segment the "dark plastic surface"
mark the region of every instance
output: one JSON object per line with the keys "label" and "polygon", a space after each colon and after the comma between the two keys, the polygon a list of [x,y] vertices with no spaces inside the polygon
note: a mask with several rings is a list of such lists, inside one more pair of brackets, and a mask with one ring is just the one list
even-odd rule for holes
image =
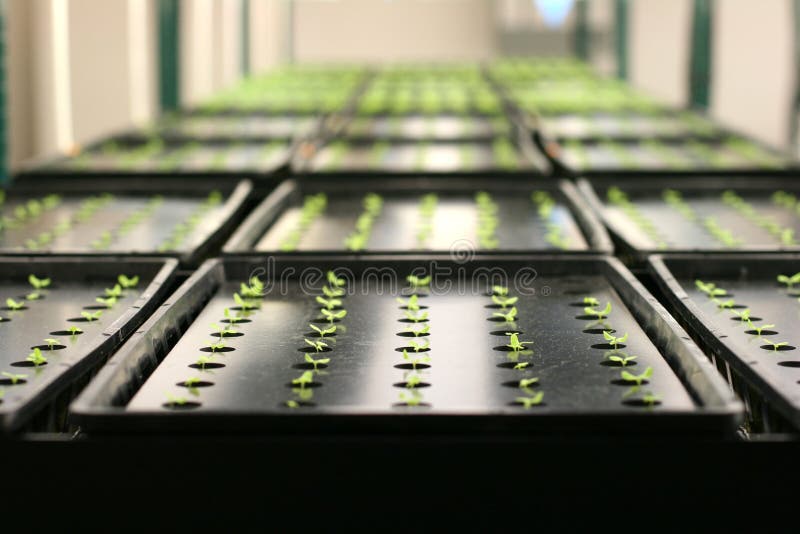
{"label": "dark plastic surface", "polygon": [[[14,255],[110,255],[178,256],[184,265],[196,265],[220,246],[244,216],[252,186],[248,180],[235,183],[198,180],[192,183],[169,182],[157,188],[151,182],[133,179],[127,180],[75,179],[68,182],[62,179],[31,178],[16,181],[8,191],[2,214],[13,213],[15,205],[56,193],[62,198],[61,204],[33,219],[28,219],[20,228],[0,230],[0,253]],[[176,226],[185,223],[214,189],[224,194],[222,202],[203,215],[201,220],[180,244],[180,248],[160,251],[158,246],[168,241]],[[84,199],[109,192],[114,198],[84,221],[73,220]],[[148,201],[157,196],[163,197],[162,203],[129,232],[116,234],[127,217],[146,206]],[[72,220],[74,225],[67,232],[34,249],[26,246],[26,242],[44,232],[53,232],[59,223]],[[92,246],[105,232],[112,232],[115,237],[108,247],[96,248]]]}
{"label": "dark plastic surface", "polygon": [[[604,229],[571,183],[545,180],[528,181],[491,179],[463,181],[439,178],[370,179],[369,191],[379,194],[385,199],[383,209],[374,226],[365,253],[451,253],[470,256],[478,249],[479,241],[476,236],[477,218],[474,196],[479,191],[487,191],[499,206],[501,223],[496,232],[499,242],[498,252],[504,253],[537,250],[557,251],[556,247],[545,240],[547,230],[531,199],[531,191],[547,191],[559,205],[547,221],[558,225],[569,240],[569,253],[579,251],[608,253],[612,251],[611,242]],[[354,230],[355,221],[361,210],[361,200],[366,190],[363,180],[337,180],[335,184],[322,180],[307,179],[285,182],[261,203],[250,215],[225,246],[225,253],[251,253],[255,251],[279,250],[280,241],[290,229],[305,195],[324,191],[328,198],[328,207],[318,221],[311,227],[298,247],[299,252],[344,252],[344,238]],[[424,250],[419,249],[416,239],[420,198],[426,193],[436,193],[439,197],[434,223],[434,234]]]}
{"label": "dark plastic surface", "polygon": [[[632,257],[634,261],[644,261],[648,255],[655,253],[726,253],[759,252],[781,253],[797,251],[800,247],[800,213],[773,203],[769,195],[779,190],[800,195],[800,187],[793,178],[779,179],[766,177],[744,178],[699,177],[695,180],[676,182],[669,178],[645,178],[639,180],[617,180],[610,178],[595,178],[578,181],[578,188],[620,246],[624,254]],[[754,207],[757,214],[771,218],[782,227],[795,230],[794,244],[784,244],[779,237],[749,220],[732,207],[723,203],[720,196],[726,191],[733,191]],[[658,248],[658,244],[646,234],[621,210],[605,201],[608,191],[614,185],[627,194],[643,216],[650,220],[665,243],[665,248]],[[662,192],[668,189],[679,191],[698,218],[690,220],[661,199]],[[720,227],[730,231],[741,244],[732,247],[717,239],[706,228],[704,221],[710,215]]]}
{"label": "dark plastic surface", "polygon": [[[789,254],[778,257],[767,257],[755,253],[729,256],[707,255],[653,256],[647,264],[676,315],[715,362],[718,368],[745,401],[751,432],[777,432],[800,428],[800,347],[797,324],[800,314],[799,287],[792,292],[777,282],[777,275],[792,275],[800,271],[800,254]],[[695,286],[696,279],[726,289],[729,294],[719,300],[733,299],[737,308],[722,309]],[[750,309],[753,326],[775,325],[758,334],[749,324],[740,320],[735,312],[741,313],[743,309]],[[787,342],[791,350],[773,350],[766,340],[776,343]]]}
{"label": "dark plastic surface", "polygon": [[[86,383],[90,374],[155,310],[169,290],[177,265],[174,259],[108,257],[104,258],[35,258],[6,258],[0,258],[0,268],[3,308],[0,313],[0,369],[6,373],[28,375],[16,384],[4,374],[0,387],[4,392],[0,408],[0,428],[6,432],[22,429],[42,431],[64,431],[67,405]],[[126,291],[117,303],[108,309],[94,300],[115,285],[119,274],[141,277],[137,288]],[[51,279],[51,287],[40,291],[40,298],[31,301],[24,298],[33,291],[27,280],[28,274]],[[37,367],[21,365],[37,345],[48,362]],[[25,308],[15,311],[7,310],[7,297],[24,304]],[[103,310],[98,320],[86,321],[81,312],[95,313]],[[67,330],[72,326],[78,326],[84,333],[71,336]],[[52,345],[55,350],[48,350],[47,338],[59,340]]]}
{"label": "dark plastic surface", "polygon": [[[74,418],[88,434],[108,432],[351,432],[386,433],[418,431],[529,434],[554,432],[643,434],[694,432],[719,436],[730,435],[738,421],[741,408],[706,359],[660,305],[617,260],[533,256],[500,261],[481,258],[463,265],[443,259],[424,262],[387,257],[368,262],[349,259],[258,257],[209,261],[188,280],[108,364],[70,410]],[[289,383],[303,371],[311,322],[323,326],[315,299],[322,274],[331,267],[350,280],[344,302],[348,315],[338,322],[336,335],[326,340],[333,350],[310,356],[331,358],[326,368],[313,376],[314,386],[294,391]],[[652,381],[637,392],[616,383],[621,368],[604,365],[603,335],[582,332],[593,322],[582,318],[582,308],[571,305],[587,293],[614,304],[609,321],[617,331],[631,334],[624,350],[638,354],[633,373],[654,367]],[[221,321],[224,308],[232,306],[231,294],[254,272],[281,283],[270,286],[261,308],[247,317],[250,321],[239,326],[241,336],[225,338],[228,351],[211,358],[225,367],[202,370],[189,367],[213,338],[211,324]],[[429,316],[427,323],[403,323],[404,312],[394,297],[406,293],[394,276],[402,278],[414,269],[436,272],[430,294],[419,299]],[[515,291],[535,293],[521,296],[517,324],[489,321],[495,311],[486,287],[504,281]],[[416,340],[430,344],[428,367],[415,372],[404,369],[401,348]],[[540,378],[532,393],[544,391],[544,404],[527,409],[512,403],[526,392],[505,384],[531,377]],[[520,340],[533,341],[532,353],[504,351],[509,327],[521,331]],[[419,407],[399,405],[413,393],[401,385],[416,373],[429,386],[414,389],[421,394]],[[630,403],[645,391],[657,391],[664,403],[650,408]],[[430,325],[430,335],[417,338],[401,336],[406,328]],[[193,392],[177,384],[195,376],[210,384]],[[525,361],[530,366],[518,371],[511,367]],[[299,408],[286,407],[289,400],[298,402]]]}

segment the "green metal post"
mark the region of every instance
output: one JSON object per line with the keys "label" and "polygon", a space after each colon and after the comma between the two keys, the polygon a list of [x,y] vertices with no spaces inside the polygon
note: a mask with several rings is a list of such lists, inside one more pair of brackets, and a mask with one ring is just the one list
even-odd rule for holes
{"label": "green metal post", "polygon": [[6,98],[6,66],[5,19],[6,4],[5,0],[0,0],[0,184],[5,184],[8,179],[8,152]]}
{"label": "green metal post", "polygon": [[584,61],[589,61],[589,43],[588,20],[587,12],[588,4],[588,0],[577,0],[575,4],[575,24],[574,43],[575,55],[580,59]]}
{"label": "green metal post", "polygon": [[614,18],[615,22],[614,29],[615,36],[614,43],[617,49],[617,77],[623,80],[628,80],[628,0],[616,0],[614,7]]}
{"label": "green metal post", "polygon": [[250,0],[241,0],[241,55],[241,71],[242,77],[247,77],[250,72]]}
{"label": "green metal post", "polygon": [[695,108],[702,109],[707,109],[710,102],[711,72],[711,47],[712,17],[712,0],[694,0],[691,42],[690,79],[690,105]]}
{"label": "green metal post", "polygon": [[180,105],[180,70],[179,66],[180,44],[180,0],[158,0],[158,35],[159,65],[159,90],[160,104],[162,111],[169,111],[178,109]]}

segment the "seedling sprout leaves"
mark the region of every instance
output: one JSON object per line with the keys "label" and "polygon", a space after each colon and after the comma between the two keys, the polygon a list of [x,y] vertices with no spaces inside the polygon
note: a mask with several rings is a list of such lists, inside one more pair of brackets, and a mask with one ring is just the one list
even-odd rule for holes
{"label": "seedling sprout leaves", "polygon": [[50,350],[52,350],[55,345],[59,344],[59,340],[54,338],[45,338],[44,341]]}
{"label": "seedling sprout leaves", "polygon": [[759,337],[762,335],[762,331],[767,330],[768,330],[775,327],[777,325],[773,324],[764,324],[760,326],[756,326],[751,324],[751,325],[756,332]]}
{"label": "seedling sprout leaves", "polygon": [[416,294],[405,300],[401,298],[397,298],[396,301],[403,306],[405,306],[409,310],[416,311],[420,309],[420,306],[418,302],[418,297]]}
{"label": "seedling sprout leaves", "polygon": [[305,354],[304,358],[306,362],[312,364],[315,370],[317,369],[318,365],[325,365],[330,362],[330,358],[315,359],[309,354]]}
{"label": "seedling sprout leaves", "polygon": [[314,341],[306,338],[304,339],[305,343],[314,348],[316,352],[321,352],[326,348],[328,347],[327,343],[326,343],[322,341]]}
{"label": "seedling sprout leaves", "polygon": [[99,320],[104,310],[98,310],[93,312],[83,311],[80,313],[81,317],[90,322]]}
{"label": "seedling sprout leaves", "polygon": [[502,297],[507,296],[509,291],[507,287],[496,285],[492,287],[492,291],[493,295],[501,296]]}
{"label": "seedling sprout leaves", "polygon": [[628,333],[620,337],[616,337],[608,331],[603,331],[603,335],[606,340],[612,345],[616,348],[620,344],[626,342],[628,338]]}
{"label": "seedling sprout leaves", "polygon": [[416,358],[412,358],[410,354],[404,348],[403,353],[403,359],[407,361],[411,364],[413,369],[416,369],[418,365],[425,363],[429,363],[431,360],[431,358],[427,356],[424,356]]}
{"label": "seedling sprout leaves", "polygon": [[800,272],[790,276],[780,274],[776,277],[778,282],[787,286],[787,288],[793,288],[794,285],[800,283]]}
{"label": "seedling sprout leaves", "polygon": [[415,275],[407,275],[406,280],[413,288],[417,288],[426,287],[430,285],[431,281],[431,277],[430,275],[423,277],[419,277]]}
{"label": "seedling sprout leaves", "polygon": [[515,321],[517,314],[517,307],[513,307],[506,313],[499,312],[495,312],[491,315],[494,317],[498,317],[503,318],[506,323],[512,323]]}
{"label": "seedling sprout leaves", "polygon": [[213,354],[209,355],[202,355],[196,360],[195,364],[202,369],[205,369],[206,365],[210,363],[212,363],[211,362],[213,358]]}
{"label": "seedling sprout leaves", "polygon": [[336,288],[340,288],[344,286],[346,282],[345,278],[340,278],[332,271],[327,271],[327,280],[330,286]]}
{"label": "seedling sprout leaves", "polygon": [[513,368],[515,370],[523,370],[527,368],[530,364],[529,362],[519,362],[521,363],[517,363]]}
{"label": "seedling sprout leaves", "polygon": [[520,379],[518,383],[519,388],[524,389],[539,382],[539,379],[535,377],[531,378],[525,379]]}
{"label": "seedling sprout leaves", "polygon": [[589,307],[595,307],[600,305],[600,304],[599,300],[594,297],[584,297],[582,301],[584,305],[588,306]]}
{"label": "seedling sprout leaves", "polygon": [[645,381],[651,377],[653,373],[653,368],[649,366],[642,373],[637,375],[624,370],[620,374],[621,379],[627,382],[634,382],[638,385],[640,385]]}
{"label": "seedling sprout leaves", "polygon": [[258,308],[258,303],[254,303],[252,300],[244,298],[238,293],[234,293],[233,298],[234,301],[241,309],[246,311]]}
{"label": "seedling sprout leaves", "polygon": [[400,393],[400,400],[405,403],[409,406],[416,406],[420,405],[423,399],[421,394],[418,389],[414,388],[409,390],[411,395],[407,395],[404,393]]}
{"label": "seedling sprout leaves", "polygon": [[583,312],[587,315],[591,315],[595,316],[599,318],[605,318],[611,313],[612,309],[612,303],[608,302],[603,310],[597,310],[592,307],[585,307]]}
{"label": "seedling sprout leaves", "polygon": [[764,339],[763,341],[770,346],[771,346],[773,351],[778,351],[779,348],[788,345],[788,342],[773,342],[770,340]]}
{"label": "seedling sprout leaves", "polygon": [[95,301],[109,308],[113,307],[117,302],[118,298],[112,296],[106,298],[100,297],[96,297]]}
{"label": "seedling sprout leaves", "polygon": [[9,379],[13,385],[17,384],[20,380],[22,380],[26,379],[28,375],[24,374],[17,374],[6,372],[2,372],[1,375]]}
{"label": "seedling sprout leaves", "polygon": [[519,334],[515,333],[506,333],[509,337],[509,342],[506,346],[514,351],[521,351],[525,349],[525,345],[532,344],[532,341],[519,341]]}
{"label": "seedling sprout leaves", "polygon": [[416,341],[412,340],[413,341],[409,341],[409,345],[413,348],[414,352],[418,352],[427,350],[430,346],[430,344],[427,340],[423,343],[420,343]]}
{"label": "seedling sprout leaves", "polygon": [[338,307],[342,307],[342,300],[334,298],[329,299],[319,296],[317,296],[315,300],[318,303],[323,306],[328,310],[332,310]]}
{"label": "seedling sprout leaves", "polygon": [[416,337],[418,337],[422,335],[427,334],[430,332],[430,325],[426,325],[421,328],[417,330],[415,330],[412,328],[406,328],[405,331],[412,334]]}
{"label": "seedling sprout leaves", "polygon": [[28,282],[34,289],[39,290],[46,288],[51,284],[51,278],[38,278],[33,274],[28,275]]}
{"label": "seedling sprout leaves", "polygon": [[405,318],[415,323],[424,321],[428,319],[428,312],[422,312],[422,313],[411,311],[405,311]]}
{"label": "seedling sprout leaves", "polygon": [[630,356],[626,355],[623,353],[619,354],[612,354],[608,356],[608,360],[618,363],[622,366],[625,367],[631,362],[637,359],[636,355]]}
{"label": "seedling sprout leaves", "polygon": [[324,338],[325,335],[335,334],[337,327],[334,325],[326,329],[322,329],[313,324],[309,324],[310,327],[319,334],[320,338]]}
{"label": "seedling sprout leaves", "polygon": [[229,308],[225,308],[224,311],[224,317],[232,324],[234,324],[243,320],[244,319],[238,315],[240,314],[238,314],[234,316],[232,315]]}
{"label": "seedling sprout leaves", "polygon": [[13,311],[17,311],[24,307],[24,303],[15,301],[15,300],[11,298],[7,298],[6,301],[6,306]]}
{"label": "seedling sprout leaves", "polygon": [[300,377],[294,379],[290,382],[294,385],[298,385],[301,388],[305,388],[309,384],[313,382],[313,371],[308,370],[301,374]]}
{"label": "seedling sprout leaves", "polygon": [[405,387],[411,389],[416,388],[422,381],[421,377],[416,374],[407,377],[405,381],[406,382]]}
{"label": "seedling sprout leaves", "polygon": [[118,281],[122,288],[127,289],[135,288],[139,282],[139,275],[135,276],[129,277],[121,273],[118,277]]}
{"label": "seedling sprout leaves", "polygon": [[338,319],[343,319],[347,314],[347,310],[341,310],[334,312],[328,309],[324,308],[321,311],[322,315],[331,323]]}
{"label": "seedling sprout leaves", "polygon": [[540,404],[543,402],[544,392],[541,391],[529,397],[518,397],[514,400],[521,404],[526,409]]}
{"label": "seedling sprout leaves", "polygon": [[493,303],[498,305],[505,309],[509,306],[513,306],[517,302],[519,298],[517,297],[506,297],[494,295],[490,298],[492,298]]}
{"label": "seedling sprout leaves", "polygon": [[326,298],[330,299],[343,296],[345,292],[340,288],[331,288],[327,286],[323,286],[322,291]]}
{"label": "seedling sprout leaves", "polygon": [[46,363],[47,363],[47,358],[44,356],[39,348],[35,348],[27,357],[26,360],[33,363],[37,367]]}

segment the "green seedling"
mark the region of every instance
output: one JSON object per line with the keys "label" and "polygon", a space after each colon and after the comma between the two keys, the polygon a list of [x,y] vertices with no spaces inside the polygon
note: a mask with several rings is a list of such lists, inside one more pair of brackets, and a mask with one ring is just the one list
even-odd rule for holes
{"label": "green seedling", "polygon": [[30,292],[32,293],[28,293],[25,297],[25,300],[30,301],[37,300],[41,298],[41,294],[38,292]]}
{"label": "green seedling", "polygon": [[635,384],[640,385],[652,376],[653,372],[653,368],[649,366],[640,374],[636,375],[625,370],[621,371],[620,377],[623,381],[637,383]]}
{"label": "green seedling", "polygon": [[695,280],[695,286],[702,292],[711,297],[724,296],[727,292],[721,288],[717,288],[715,284],[711,283],[706,283],[700,280]]}
{"label": "green seedling", "polygon": [[21,380],[25,380],[28,375],[26,374],[17,374],[6,372],[2,372],[1,375],[7,378],[11,381],[12,385],[18,384]]}
{"label": "green seedling", "polygon": [[750,324],[752,328],[756,333],[759,338],[762,334],[762,331],[767,330],[768,330],[775,327],[777,325],[773,324],[765,324],[757,327],[751,323]]}
{"label": "green seedling", "polygon": [[594,297],[584,297],[582,301],[585,306],[590,307],[596,307],[600,305],[600,304],[599,300]]}
{"label": "green seedling", "polygon": [[324,296],[329,299],[332,299],[343,296],[345,292],[342,288],[332,288],[327,286],[323,286],[322,289]]}
{"label": "green seedling", "polygon": [[517,316],[517,307],[512,307],[507,313],[499,312],[495,312],[491,315],[494,317],[499,317],[503,319],[507,323],[513,323]]}
{"label": "green seedling", "polygon": [[529,397],[519,397],[515,398],[515,401],[521,404],[526,409],[527,409],[540,404],[543,402],[544,392],[539,392]]}
{"label": "green seedling", "polygon": [[70,334],[73,337],[79,334],[83,334],[83,330],[76,326],[72,326],[67,329],[67,330]]}
{"label": "green seedling", "polygon": [[496,285],[492,287],[492,294],[497,296],[504,297],[508,295],[509,290],[508,288],[503,286]]}
{"label": "green seedling", "polygon": [[661,402],[661,396],[648,392],[641,397],[641,401],[645,404],[651,407]]}
{"label": "green seedling", "polygon": [[107,307],[107,308],[111,308],[116,304],[118,299],[115,297],[107,297],[105,298],[101,297],[97,297],[95,300],[96,302],[101,304]]}
{"label": "green seedling", "polygon": [[603,335],[610,345],[611,345],[616,349],[618,345],[623,343],[627,341],[628,337],[628,333],[627,333],[620,337],[616,337],[608,331],[603,331]]}
{"label": "green seedling", "polygon": [[326,343],[322,341],[315,341],[304,338],[305,343],[310,346],[314,348],[315,351],[319,353],[320,352],[324,351],[324,349],[328,347],[327,343]]}
{"label": "green seedling", "polygon": [[583,313],[587,315],[592,315],[600,319],[604,319],[610,315],[611,311],[611,303],[606,301],[606,307],[601,310],[596,310],[595,308],[588,306],[583,309]]}
{"label": "green seedling", "polygon": [[416,370],[418,365],[422,364],[426,364],[430,362],[431,358],[427,356],[423,356],[415,358],[412,358],[410,354],[404,348],[403,353],[403,359],[407,361],[411,364],[412,368]]}
{"label": "green seedling", "polygon": [[303,389],[313,382],[313,371],[308,370],[301,374],[300,377],[294,379],[290,382],[294,385],[296,385]]}
{"label": "green seedling", "polygon": [[233,298],[234,302],[244,311],[250,311],[258,308],[260,304],[252,302],[254,301],[248,298],[244,298],[238,293],[234,293]]}
{"label": "green seedling", "polygon": [[523,370],[527,368],[530,364],[529,362],[519,362],[512,368],[515,370]]}
{"label": "green seedling", "polygon": [[515,351],[521,351],[525,349],[525,345],[532,344],[532,341],[519,341],[518,333],[506,333],[509,337],[509,343],[505,346]]}
{"label": "green seedling", "polygon": [[411,389],[411,394],[407,395],[403,393],[400,394],[400,400],[410,407],[419,406],[423,400],[421,394],[415,389]]}
{"label": "green seedling", "polygon": [[312,330],[316,331],[319,335],[320,338],[324,338],[326,334],[327,335],[334,334],[338,328],[334,325],[326,329],[322,329],[313,324],[309,324]]}
{"label": "green seedling", "polygon": [[741,321],[750,323],[750,316],[751,312],[749,308],[741,311],[738,311],[734,309],[731,310],[734,315],[738,316]]}
{"label": "green seedling", "polygon": [[28,282],[35,290],[39,290],[44,289],[50,286],[51,282],[51,278],[39,278],[32,274],[28,275]]}
{"label": "green seedling", "polygon": [[294,409],[297,408],[299,408],[300,404],[297,401],[293,400],[289,400],[285,402],[286,407]]}
{"label": "green seedling", "polygon": [[539,382],[539,378],[533,377],[535,378],[521,379],[520,379],[518,383],[518,387],[521,389],[525,389]]}
{"label": "green seedling", "polygon": [[418,302],[418,296],[415,294],[406,300],[399,298],[395,299],[401,306],[405,306],[408,310],[417,311],[421,308]]}
{"label": "green seedling", "polygon": [[431,282],[431,276],[420,277],[413,275],[408,275],[405,280],[415,289],[429,286]]}
{"label": "green seedling", "polygon": [[325,365],[330,362],[330,358],[315,359],[309,354],[305,354],[304,358],[306,362],[311,364],[314,366],[314,370],[317,370],[318,365]]}
{"label": "green seedling", "polygon": [[139,275],[135,276],[129,277],[123,274],[118,276],[118,282],[123,289],[130,289],[134,288],[138,285],[139,281]]}
{"label": "green seedling", "polygon": [[260,298],[264,296],[264,284],[255,276],[250,278],[249,285],[241,282],[240,287],[240,295],[246,299],[256,299]]}
{"label": "green seedling", "polygon": [[27,356],[26,361],[33,363],[37,367],[46,363],[47,363],[47,358],[44,356],[39,348],[36,348]]}
{"label": "green seedling", "polygon": [[119,299],[122,295],[122,287],[120,284],[116,284],[111,288],[105,288],[104,291],[105,296],[110,298],[114,298]]}
{"label": "green seedling", "polygon": [[90,322],[99,320],[104,310],[98,310],[93,312],[83,311],[80,313],[81,317]]}
{"label": "green seedling", "polygon": [[618,363],[622,366],[625,367],[633,361],[637,359],[637,356],[628,356],[624,354],[612,354],[608,356],[608,360]]}
{"label": "green seedling", "polygon": [[52,351],[55,345],[59,344],[59,340],[54,338],[45,338],[44,341],[48,348],[48,350]]}
{"label": "green seedling", "polygon": [[196,387],[196,385],[200,383],[201,379],[196,377],[192,377],[183,381],[184,386],[191,388]]}
{"label": "green seedling", "polygon": [[216,330],[219,335],[220,339],[225,337],[236,333],[235,329],[231,327],[226,327],[212,322],[211,327]]}
{"label": "green seedling", "polygon": [[343,319],[347,314],[347,310],[340,310],[336,312],[323,308],[321,311],[322,315],[331,323],[338,319],[339,320]]}
{"label": "green seedling", "polygon": [[426,325],[421,328],[417,330],[415,330],[412,328],[407,328],[403,331],[413,334],[416,337],[427,334],[430,332],[430,325]]}
{"label": "green seedling", "polygon": [[779,347],[787,346],[789,342],[773,342],[769,340],[765,339],[763,340],[767,345],[771,346],[773,351],[777,351],[781,348]]}
{"label": "green seedling", "polygon": [[729,299],[725,301],[718,301],[717,306],[721,309],[731,309],[736,305],[735,300],[731,299]]}
{"label": "green seedling", "polygon": [[346,284],[346,280],[344,278],[340,278],[332,271],[328,271],[326,277],[327,275],[327,280],[329,285],[334,288],[341,288]]}
{"label": "green seedling", "polygon": [[519,297],[509,297],[493,295],[491,298],[494,304],[501,306],[502,309],[506,309],[507,307],[512,306],[518,301]]}
{"label": "green seedling", "polygon": [[215,353],[222,350],[225,346],[225,341],[221,338],[216,343],[210,342],[208,348],[210,348],[212,353]]}
{"label": "green seedling", "polygon": [[212,362],[213,357],[213,353],[212,355],[203,355],[199,356],[195,363],[197,366],[204,370],[208,364]]}
{"label": "green seedling", "polygon": [[7,298],[6,301],[6,305],[9,309],[13,311],[17,311],[23,308],[24,307],[24,303],[22,302],[18,302],[11,298]]}
{"label": "green seedling", "polygon": [[794,285],[800,283],[800,272],[799,272],[791,276],[783,275],[777,275],[777,281],[780,283],[785,285],[788,289],[793,289]]}
{"label": "green seedling", "polygon": [[413,311],[405,311],[405,318],[415,323],[426,321],[428,318],[428,312],[423,312],[421,313]]}
{"label": "green seedling", "polygon": [[410,341],[409,340],[409,344],[413,349],[416,354],[417,353],[429,349],[430,345],[430,344],[427,340],[423,343],[420,343],[414,340]]}
{"label": "green seedling", "polygon": [[422,381],[421,377],[415,374],[414,375],[408,376],[405,381],[406,382],[405,387],[409,389],[413,389],[419,386]]}
{"label": "green seedling", "polygon": [[236,316],[232,315],[229,309],[230,308],[225,308],[224,311],[224,317],[228,320],[230,324],[235,324],[244,320],[245,319],[241,317],[237,314]]}
{"label": "green seedling", "polygon": [[167,395],[167,404],[173,406],[181,406],[185,405],[189,402],[187,398],[183,397],[178,397],[171,395]]}
{"label": "green seedling", "polygon": [[334,298],[329,299],[319,296],[314,300],[328,310],[332,310],[338,307],[342,307],[342,300]]}

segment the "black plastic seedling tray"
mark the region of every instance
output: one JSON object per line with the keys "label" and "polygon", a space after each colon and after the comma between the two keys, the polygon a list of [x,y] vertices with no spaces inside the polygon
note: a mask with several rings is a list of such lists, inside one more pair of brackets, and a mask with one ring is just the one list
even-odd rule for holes
{"label": "black plastic seedling tray", "polygon": [[[675,315],[703,348],[746,404],[749,431],[772,433],[797,432],[800,428],[800,338],[797,327],[800,316],[800,285],[791,289],[777,280],[779,275],[790,276],[800,272],[800,254],[767,257],[759,254],[728,255],[704,255],[652,256],[648,265]],[[697,280],[704,284],[714,284],[715,291],[724,290],[726,294],[708,294],[709,286],[698,287]],[[749,322],[742,319],[742,314],[749,314]]]}
{"label": "black plastic seedling tray", "polygon": [[48,179],[28,177],[16,181],[0,203],[2,227],[0,231],[0,253],[8,255],[134,255],[178,257],[185,266],[195,266],[221,246],[244,216],[252,186],[249,181],[237,182],[205,180],[167,181],[158,186],[141,179],[102,180],[97,178],[79,179]]}
{"label": "black plastic seedling tray", "polygon": [[545,154],[549,157],[557,175],[568,176],[607,176],[618,177],[629,176],[640,177],[644,174],[692,177],[699,175],[743,175],[784,174],[797,164],[786,156],[753,141],[740,138],[664,140],[653,139],[640,141],[568,141],[563,143],[547,140],[538,134],[533,137]]}
{"label": "black plastic seedling tray", "polygon": [[699,177],[695,180],[678,181],[667,178],[657,178],[617,180],[610,178],[595,178],[579,181],[578,188],[608,228],[621,253],[636,261],[642,261],[649,255],[655,253],[686,253],[795,252],[800,250],[800,214],[799,207],[800,187],[794,179],[727,177]]}
{"label": "black plastic seedling tray", "polygon": [[706,118],[688,111],[674,111],[653,113],[594,113],[547,115],[535,117],[533,127],[539,130],[544,138],[563,143],[573,140],[582,141],[601,141],[607,139],[634,141],[642,139],[670,139],[681,140],[691,137],[698,139],[712,139],[725,137],[730,134]]}
{"label": "black plastic seedling tray", "polygon": [[467,176],[484,175],[488,172],[500,175],[521,175],[544,174],[549,168],[546,158],[538,152],[529,138],[521,133],[509,138],[497,138],[492,140],[476,141],[404,142],[355,140],[349,141],[339,140],[300,147],[293,161],[293,169],[298,174],[311,174],[330,177],[344,177],[380,173],[398,175],[438,174],[456,176]]}
{"label": "black plastic seedling tray", "polygon": [[290,141],[306,137],[318,130],[322,121],[319,115],[280,114],[267,116],[261,115],[248,115],[188,113],[165,118],[146,132],[140,132],[140,136],[151,137],[154,131],[159,137],[173,143],[180,143],[194,140],[206,143],[221,143],[233,141],[259,142],[268,143],[275,140],[283,140]]}
{"label": "black plastic seedling tray", "polygon": [[[0,261],[2,304],[0,311],[0,360],[2,401],[0,405],[0,431],[9,432],[20,430],[41,431],[64,431],[68,405],[100,365],[157,307],[169,291],[177,261],[173,259],[108,257],[104,258],[35,258],[14,258],[2,257]],[[123,290],[117,301],[100,303],[95,299],[106,297],[105,289],[115,290],[119,275],[139,278],[137,286]],[[29,275],[50,280],[50,286],[35,290],[27,279]],[[37,348],[46,361],[36,365],[27,359]],[[98,318],[86,318],[83,314],[99,314]],[[80,332],[72,334],[69,327],[78,327]]]}
{"label": "black plastic seedling tray", "polygon": [[[449,253],[461,258],[488,252],[513,253],[537,251],[580,253],[610,253],[612,249],[610,238],[573,185],[567,181],[476,178],[468,181],[443,178],[406,178],[380,179],[376,176],[366,184],[364,179],[327,181],[311,178],[286,181],[267,197],[250,215],[225,246],[224,253],[251,253],[256,252],[345,253],[349,250],[365,253]],[[368,232],[369,238],[361,248],[347,241],[349,237],[358,233],[359,221],[364,211],[364,199],[374,194],[381,197],[382,205]],[[481,235],[479,195],[485,194],[497,208],[497,226],[491,237]],[[307,227],[302,225],[304,206],[320,194],[325,196],[325,207]],[[288,242],[300,230],[302,237],[296,241]],[[548,206],[542,207],[544,196]]]}
{"label": "black plastic seedling tray", "polygon": [[218,139],[208,141],[188,140],[180,141],[157,138],[145,139],[138,135],[125,134],[92,144],[77,155],[48,160],[31,162],[21,171],[20,175],[82,177],[92,176],[105,178],[134,177],[188,179],[212,177],[219,179],[270,179],[287,173],[293,152],[298,141],[280,139],[255,141]]}
{"label": "black plastic seedling tray", "polygon": [[[385,257],[367,261],[344,258],[263,257],[211,260],[195,273],[113,358],[71,408],[73,419],[88,435],[131,432],[268,433],[446,433],[534,435],[577,434],[650,434],[731,436],[740,418],[741,407],[708,361],[664,309],[617,260],[595,257],[583,259],[537,256],[453,262],[446,258],[426,261]],[[342,304],[327,302],[336,313],[348,312],[330,324],[317,300],[332,268],[344,282]],[[496,285],[506,285],[518,311],[511,324],[494,314],[504,313],[490,293]],[[256,274],[266,281],[265,298],[238,302],[231,296]],[[600,322],[588,317],[581,301],[585,295],[613,305],[612,313]],[[433,279],[414,301],[406,276],[413,273]],[[616,353],[604,340],[603,327],[630,335]],[[624,370],[639,375],[652,375],[639,387],[622,379]],[[509,350],[509,332],[516,332],[524,350]],[[638,358],[625,368],[613,366],[614,356]],[[338,327],[321,340],[313,328]],[[250,305],[260,306],[257,311],[241,312]],[[328,347],[312,347],[322,340]]]}
{"label": "black plastic seedling tray", "polygon": [[349,139],[403,141],[450,141],[485,140],[513,134],[513,124],[502,115],[491,117],[484,116],[447,114],[435,115],[419,115],[408,115],[355,116],[348,122],[343,131],[344,138]]}

